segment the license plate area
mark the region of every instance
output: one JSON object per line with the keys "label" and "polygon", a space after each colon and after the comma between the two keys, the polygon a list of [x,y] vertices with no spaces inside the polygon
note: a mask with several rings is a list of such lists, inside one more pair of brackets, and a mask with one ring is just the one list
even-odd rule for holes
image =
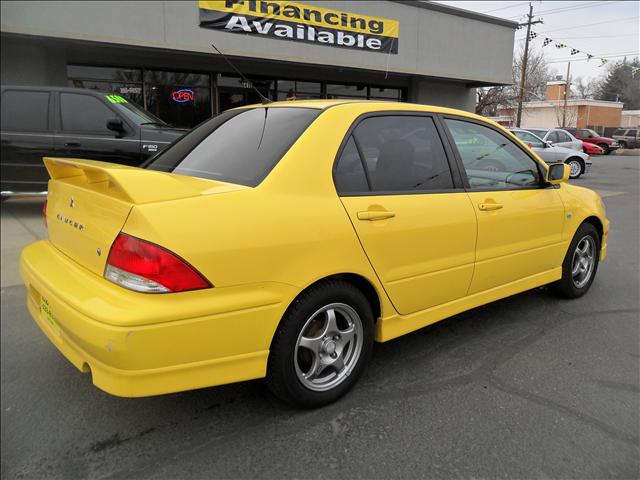
{"label": "license plate area", "polygon": [[60,327],[57,322],[51,306],[48,301],[44,296],[40,296],[40,312],[42,317],[51,328],[57,336],[61,336],[61,331]]}

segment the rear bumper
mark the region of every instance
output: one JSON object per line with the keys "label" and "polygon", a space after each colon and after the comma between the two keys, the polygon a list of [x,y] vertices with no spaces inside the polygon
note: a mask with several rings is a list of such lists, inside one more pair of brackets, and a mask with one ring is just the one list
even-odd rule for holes
{"label": "rear bumper", "polygon": [[[292,286],[270,283],[159,295],[140,294],[118,287],[90,272],[68,258],[45,240],[33,244],[24,249],[20,263],[21,274],[27,288],[27,304],[29,312],[49,339],[71,363],[84,372],[91,372],[94,385],[109,393],[126,397],[148,396],[248,380],[265,376],[269,348],[274,331],[289,302],[297,293]],[[41,307],[45,298],[52,315],[46,315]]]}

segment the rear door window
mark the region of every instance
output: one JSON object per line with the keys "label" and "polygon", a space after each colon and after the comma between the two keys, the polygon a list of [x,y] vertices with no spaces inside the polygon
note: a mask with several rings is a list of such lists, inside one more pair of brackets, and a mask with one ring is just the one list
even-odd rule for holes
{"label": "rear door window", "polygon": [[117,118],[117,115],[98,99],[89,95],[70,93],[60,93],[60,106],[62,130],[66,131],[102,133],[112,135],[111,131],[107,129],[106,124],[108,119]]}
{"label": "rear door window", "polygon": [[547,140],[553,143],[557,143],[560,142],[558,131],[552,131],[549,135]]}
{"label": "rear door window", "polygon": [[395,115],[365,118],[354,130],[353,136],[364,158],[373,191],[384,192],[414,192],[453,189],[452,176],[443,145],[432,117],[427,116]]}
{"label": "rear door window", "polygon": [[261,107],[237,111],[229,111],[206,122],[193,130],[156,157],[147,165],[148,169],[165,171],[186,175],[252,186],[259,184],[318,115],[322,111],[317,109],[294,107]]}
{"label": "rear door window", "polygon": [[7,90],[2,93],[1,118],[1,127],[2,131],[22,132],[46,132],[48,128],[49,104],[49,92],[35,91],[11,90]]}
{"label": "rear door window", "polygon": [[334,175],[336,190],[341,194],[345,194],[362,192],[366,192],[370,189],[361,158],[357,149],[353,136],[350,136],[339,158]]}

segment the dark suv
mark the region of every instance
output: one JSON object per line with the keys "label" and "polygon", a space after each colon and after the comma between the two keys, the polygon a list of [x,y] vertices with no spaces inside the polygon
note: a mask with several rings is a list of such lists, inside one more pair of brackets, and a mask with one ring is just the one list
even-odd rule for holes
{"label": "dark suv", "polygon": [[186,130],[173,128],[153,115],[118,95],[76,88],[1,86],[1,199],[17,194],[41,193],[47,190],[48,175],[42,161],[43,156],[83,158],[137,166],[184,134]]}

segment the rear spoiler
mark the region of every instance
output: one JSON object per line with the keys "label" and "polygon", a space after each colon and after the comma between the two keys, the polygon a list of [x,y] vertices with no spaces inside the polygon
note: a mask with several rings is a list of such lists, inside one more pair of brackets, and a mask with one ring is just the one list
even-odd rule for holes
{"label": "rear spoiler", "polygon": [[77,186],[83,186],[134,204],[140,204],[184,198],[213,193],[242,189],[248,187],[209,180],[111,163],[81,159],[44,157],[43,160],[51,179],[64,181],[69,178]]}

